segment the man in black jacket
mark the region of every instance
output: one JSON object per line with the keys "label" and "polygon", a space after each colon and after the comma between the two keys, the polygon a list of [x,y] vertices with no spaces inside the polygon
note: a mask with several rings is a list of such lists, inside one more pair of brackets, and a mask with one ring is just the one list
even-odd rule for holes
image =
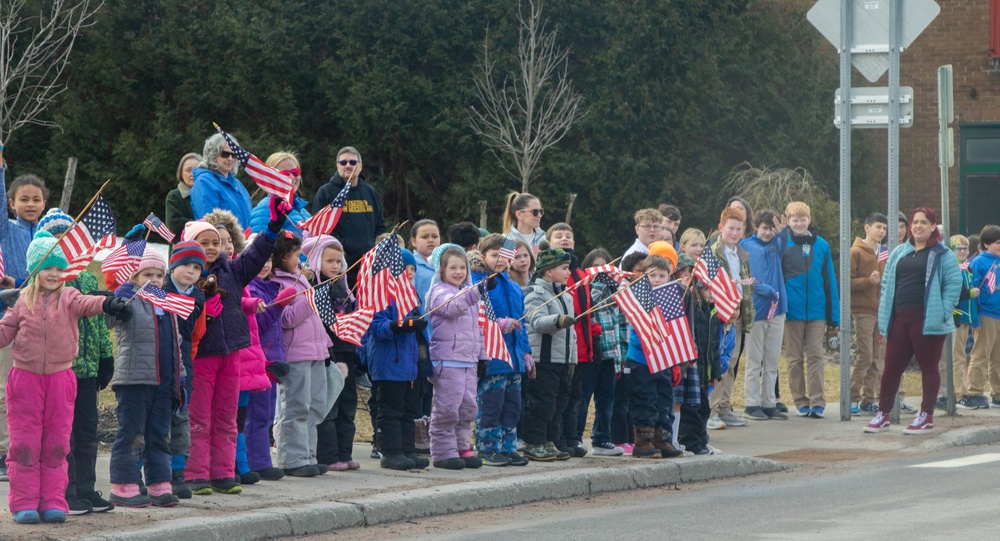
{"label": "man in black jacket", "polygon": [[[352,265],[375,245],[375,238],[386,231],[381,196],[361,175],[362,165],[360,153],[353,147],[348,146],[341,149],[337,157],[337,173],[325,184],[319,188],[312,202],[311,213],[315,214],[331,203],[345,186],[345,179],[350,180],[351,186],[339,222],[331,233],[343,244],[348,265]],[[356,266],[348,275],[349,286],[353,287],[356,281],[357,270]]]}

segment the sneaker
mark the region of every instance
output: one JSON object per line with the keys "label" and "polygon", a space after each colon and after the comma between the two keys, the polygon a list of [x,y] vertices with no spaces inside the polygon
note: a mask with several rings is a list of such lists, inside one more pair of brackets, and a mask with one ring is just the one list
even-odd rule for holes
{"label": "sneaker", "polygon": [[903,430],[903,434],[910,435],[916,435],[927,434],[934,431],[933,417],[932,414],[920,411],[911,424]]}
{"label": "sneaker", "polygon": [[859,409],[862,414],[869,415],[875,415],[878,411],[878,402],[863,402],[859,404]]}
{"label": "sneaker", "polygon": [[956,403],[957,408],[969,410],[988,409],[989,404],[985,396],[976,396],[966,395]]}
{"label": "sneaker", "polygon": [[889,430],[890,426],[890,418],[888,414],[879,410],[873,419],[865,426],[864,431],[866,433],[880,433]]}
{"label": "sneaker", "polygon": [[808,406],[804,406],[799,408],[798,407],[797,414],[798,416],[803,417],[808,417],[811,411],[811,410]]}
{"label": "sneaker", "polygon": [[576,442],[570,449],[573,456],[577,458],[581,458],[586,456],[588,452],[586,448],[582,444],[582,442]]}
{"label": "sneaker", "polygon": [[1000,401],[998,401],[998,399],[994,397],[995,398],[992,398],[990,402],[990,406],[994,408],[1000,408]]}
{"label": "sneaker", "polygon": [[167,492],[158,496],[147,496],[154,507],[173,507],[177,506],[179,502],[179,498],[171,492]]}
{"label": "sneaker", "polygon": [[284,476],[284,472],[280,469],[275,467],[270,467],[256,472],[262,480],[271,481],[281,480]]}
{"label": "sneaker", "polygon": [[93,508],[90,503],[82,499],[73,499],[67,498],[67,503],[69,510],[68,514],[74,516],[85,515],[93,512]]}
{"label": "sneaker", "polygon": [[110,496],[110,501],[118,506],[129,508],[143,508],[151,505],[151,501],[148,495],[140,494],[142,493],[130,497],[120,496],[112,492]]}
{"label": "sneaker", "polygon": [[114,509],[114,504],[109,501],[104,499],[101,491],[95,491],[88,494],[81,495],[81,499],[85,500],[91,505],[93,512],[97,513],[109,511]]}
{"label": "sneaker", "polygon": [[377,460],[381,458],[381,454],[377,446],[373,445],[371,450],[370,457],[372,459]]}
{"label": "sneaker", "polygon": [[733,412],[729,412],[718,417],[725,423],[727,427],[739,427],[746,426],[747,422],[734,414]]}
{"label": "sneaker", "polygon": [[712,451],[706,447],[694,451],[694,454],[697,456],[711,455]]}
{"label": "sneaker", "polygon": [[346,471],[350,470],[348,463],[345,461],[338,461],[328,466],[329,471],[339,472]]}
{"label": "sneaker", "polygon": [[556,460],[556,455],[551,452],[545,444],[526,444],[523,452],[525,457],[530,460],[547,462]]}
{"label": "sneaker", "polygon": [[430,464],[430,460],[427,458],[419,456],[416,452],[412,453],[404,453],[406,457],[414,462],[413,469],[426,469]]}
{"label": "sneaker", "polygon": [[483,465],[489,466],[502,467],[509,466],[511,462],[509,457],[498,452],[486,453],[480,452],[478,456],[481,460]]}
{"label": "sneaker", "polygon": [[789,416],[785,413],[782,412],[775,407],[773,408],[762,408],[763,413],[766,415],[769,420],[788,420]]}
{"label": "sneaker", "polygon": [[768,415],[765,414],[763,410],[760,406],[751,406],[744,409],[743,417],[748,420],[763,421],[768,419]]}
{"label": "sneaker", "polygon": [[529,460],[516,452],[509,453],[505,453],[505,457],[506,455],[510,461],[510,466],[526,466],[529,462]]}
{"label": "sneaker", "polygon": [[860,413],[859,404],[858,402],[851,402],[850,407],[851,412],[852,416],[861,414]]}
{"label": "sneaker", "polygon": [[319,474],[319,473],[315,467],[311,465],[306,465],[295,468],[287,469],[283,470],[284,475],[295,477],[313,477]]}
{"label": "sneaker", "polygon": [[414,461],[408,458],[401,453],[395,454],[387,454],[380,459],[380,468],[401,471],[413,469],[415,465]]}
{"label": "sneaker", "polygon": [[824,418],[825,414],[825,408],[822,406],[813,406],[810,410],[809,416],[812,418]]}
{"label": "sneaker", "polygon": [[[706,423],[707,430],[721,430],[725,429],[727,425],[721,420],[719,416],[711,416]],[[627,455],[631,455],[631,451]]]}
{"label": "sneaker", "polygon": [[463,470],[466,466],[466,462],[462,458],[455,457],[433,462],[434,467],[437,468],[452,470]]}
{"label": "sneaker", "polygon": [[554,446],[558,453],[557,460],[564,460],[575,457],[575,448],[566,446],[560,446],[556,445]]}
{"label": "sneaker", "polygon": [[604,442],[600,443],[592,443],[592,454],[596,456],[621,456],[625,453],[623,449],[609,442]]}
{"label": "sneaker", "polygon": [[38,524],[40,521],[39,513],[35,510],[21,510],[23,511],[14,512],[13,517],[14,521],[19,524]]}
{"label": "sneaker", "polygon": [[942,396],[938,398],[935,404],[935,409],[945,411],[947,410],[947,397]]}
{"label": "sneaker", "polygon": [[240,483],[246,485],[250,485],[255,484],[260,481],[261,477],[257,472],[250,471],[240,475]]}
{"label": "sneaker", "polygon": [[210,482],[206,479],[194,479],[186,482],[194,495],[210,495],[213,491]]}
{"label": "sneaker", "polygon": [[900,412],[908,414],[917,414],[919,410],[909,405],[904,401],[900,399]]}
{"label": "sneaker", "polygon": [[41,521],[45,523],[64,523],[66,520],[66,513],[59,509],[49,509],[42,512],[40,516]]}
{"label": "sneaker", "polygon": [[242,488],[241,484],[237,483],[234,478],[230,478],[226,479],[221,479],[211,480],[210,484],[212,491],[225,494],[239,494],[242,492]]}
{"label": "sneaker", "polygon": [[775,408],[779,410],[782,413],[788,413],[788,407],[784,404],[782,402],[778,401],[775,406]]}
{"label": "sneaker", "polygon": [[[634,444],[628,443],[624,443],[618,446],[621,447],[623,451],[623,456],[631,456],[633,452],[634,448]],[[724,424],[721,425],[724,427]]]}
{"label": "sneaker", "polygon": [[324,475],[330,471],[328,464],[320,463],[311,465],[316,469],[318,475]]}

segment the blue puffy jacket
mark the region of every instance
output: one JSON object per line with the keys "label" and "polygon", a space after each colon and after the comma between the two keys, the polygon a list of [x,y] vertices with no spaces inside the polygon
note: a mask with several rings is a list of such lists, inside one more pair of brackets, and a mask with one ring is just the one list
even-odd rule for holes
{"label": "blue puffy jacket", "polygon": [[196,221],[217,208],[232,212],[242,228],[246,228],[250,223],[250,215],[252,205],[250,195],[243,185],[231,172],[225,176],[211,170],[199,167],[193,170],[195,181],[191,191],[191,203]]}
{"label": "blue puffy jacket", "polygon": [[[924,320],[923,335],[946,335],[955,331],[953,311],[958,304],[962,282],[961,272],[956,259],[940,242],[930,248],[925,279]],[[896,267],[900,259],[916,250],[910,242],[905,242],[894,249],[889,256],[882,277],[880,302],[878,312],[878,322],[880,333],[885,337],[890,329],[896,285]],[[1000,302],[1000,295],[996,296]]]}
{"label": "blue puffy jacket", "polygon": [[755,321],[766,320],[772,303],[777,299],[778,305],[775,315],[781,315],[786,313],[788,309],[788,301],[782,267],[782,256],[785,250],[787,239],[783,232],[765,243],[756,234],[740,242],[740,246],[748,253],[751,273],[754,279],[753,298],[755,309]]}
{"label": "blue puffy jacket", "polygon": [[[252,209],[250,216],[249,227],[253,233],[258,233],[266,229],[270,220],[269,197],[265,197]],[[311,215],[306,208],[308,202],[296,195],[292,209],[284,223],[282,228],[291,232],[301,234],[301,231],[293,225],[309,218]]]}
{"label": "blue puffy jacket", "polygon": [[[520,286],[512,281],[506,273],[496,275],[497,285],[493,290],[488,292],[496,317],[500,319],[504,317],[518,319],[524,316],[524,296]],[[525,372],[524,355],[532,353],[526,329],[522,321],[522,326],[509,333],[502,335],[512,359],[513,367],[501,359],[490,359],[487,369],[487,375],[494,375]],[[473,271],[472,276],[473,283],[478,282],[490,273]]]}
{"label": "blue puffy jacket", "polygon": [[826,321],[829,326],[839,326],[839,300],[836,279],[829,244],[810,229],[810,234],[799,236],[790,231],[782,261],[782,270],[784,275],[787,298],[787,320],[798,321]]}
{"label": "blue puffy jacket", "polygon": [[393,333],[390,326],[397,320],[397,310],[395,301],[391,301],[387,308],[375,314],[372,322],[363,340],[364,346],[364,356],[372,381],[413,381],[417,380],[418,362],[418,345],[415,333]]}

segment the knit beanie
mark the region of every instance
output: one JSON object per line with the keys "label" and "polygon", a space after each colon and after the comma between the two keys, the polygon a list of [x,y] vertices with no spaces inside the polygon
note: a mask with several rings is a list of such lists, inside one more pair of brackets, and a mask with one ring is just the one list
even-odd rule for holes
{"label": "knit beanie", "polygon": [[572,257],[570,253],[561,248],[550,248],[539,252],[536,261],[536,273],[540,275],[545,271],[558,266],[562,264],[566,264],[570,263]]}
{"label": "knit beanie", "polygon": [[657,255],[663,257],[671,262],[674,268],[676,269],[678,262],[678,256],[676,251],[672,244],[666,241],[655,241],[648,246],[650,255]]}
{"label": "knit beanie", "polygon": [[57,246],[57,242],[54,236],[47,231],[40,230],[35,233],[34,238],[28,246],[26,258],[28,271],[39,270],[45,269],[51,267],[56,267],[64,271],[68,268],[69,262],[62,249]]}
{"label": "knit beanie", "polygon": [[908,218],[902,211],[898,211],[898,222],[909,223],[909,219]]}
{"label": "knit beanie", "polygon": [[414,255],[410,251],[405,249],[401,249],[401,255],[404,262],[404,266],[411,266],[416,267],[416,261]]}
{"label": "knit beanie", "polygon": [[133,274],[133,276],[141,272],[146,269],[159,269],[166,272],[167,266],[166,262],[162,256],[158,254],[155,250],[147,245],[147,246],[137,267]]}
{"label": "knit beanie", "polygon": [[179,266],[192,263],[199,265],[203,270],[206,266],[206,255],[202,247],[196,241],[183,241],[176,244],[173,249],[169,262],[169,269],[170,271]]}
{"label": "knit beanie", "polygon": [[53,208],[48,210],[44,216],[38,221],[38,229],[46,231],[55,236],[59,235],[68,230],[73,224],[73,218],[63,212],[58,208]]}
{"label": "knit beanie", "polygon": [[674,270],[675,273],[680,270],[685,268],[694,267],[695,263],[693,259],[685,253],[678,254],[678,261],[676,266]]}
{"label": "knit beanie", "polygon": [[[186,241],[195,241],[196,237],[200,234],[207,231],[211,231],[219,235],[215,227],[215,226],[204,221],[198,220],[200,221],[190,221],[186,224],[182,233],[182,239]],[[220,237],[220,243],[221,241],[221,235]]]}

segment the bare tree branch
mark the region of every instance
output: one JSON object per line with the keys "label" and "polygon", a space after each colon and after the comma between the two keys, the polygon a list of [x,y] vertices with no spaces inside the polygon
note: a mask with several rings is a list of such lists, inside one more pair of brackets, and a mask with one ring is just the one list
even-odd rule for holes
{"label": "bare tree branch", "polygon": [[56,123],[41,116],[55,98],[66,89],[62,77],[81,29],[94,25],[96,12],[103,6],[103,2],[95,4],[92,0],[52,0],[48,14],[40,12],[35,17],[24,13],[25,0],[5,0],[0,3],[0,140],[8,140],[17,129],[27,125],[57,127]]}
{"label": "bare tree branch", "polygon": [[529,13],[526,18],[520,6],[518,12],[519,34],[518,59],[518,75],[507,75],[499,85],[495,75],[495,61],[491,58],[488,29],[474,79],[479,106],[470,106],[470,124],[476,134],[480,136],[498,159],[503,169],[521,182],[521,191],[527,191],[542,154],[561,140],[572,126],[587,114],[580,107],[582,96],[575,92],[568,74],[569,49],[560,49],[557,43],[557,29],[547,30],[547,19],[543,19],[541,3],[528,0]]}

